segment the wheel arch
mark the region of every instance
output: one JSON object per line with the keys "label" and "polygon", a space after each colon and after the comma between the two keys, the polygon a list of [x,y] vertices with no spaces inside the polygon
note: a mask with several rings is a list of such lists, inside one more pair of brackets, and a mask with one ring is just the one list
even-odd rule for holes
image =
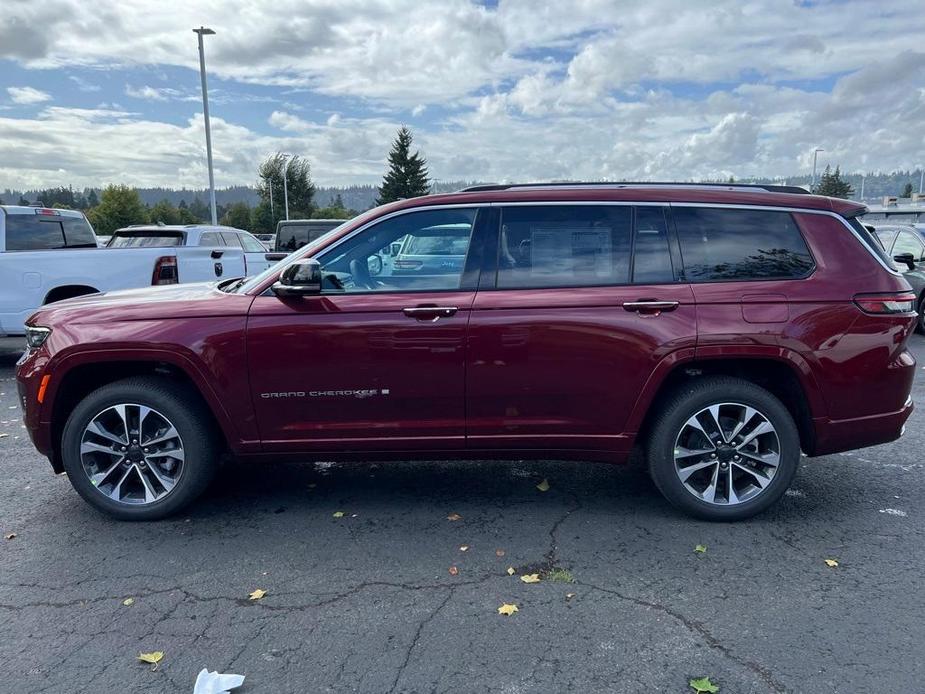
{"label": "wheel arch", "polygon": [[81,284],[68,284],[55,287],[47,292],[41,305],[46,305],[58,301],[79,296],[97,293],[101,290],[89,285]]}

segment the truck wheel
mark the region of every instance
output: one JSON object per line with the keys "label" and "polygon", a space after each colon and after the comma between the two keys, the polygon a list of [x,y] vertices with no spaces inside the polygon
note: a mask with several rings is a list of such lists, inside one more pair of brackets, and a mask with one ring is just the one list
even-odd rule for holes
{"label": "truck wheel", "polygon": [[792,482],[800,461],[800,443],[797,428],[787,408],[768,391],[748,381],[730,377],[704,377],[680,386],[663,405],[652,428],[648,442],[648,461],[650,474],[657,487],[672,504],[690,514],[707,520],[730,521],[745,519],[763,511],[778,501]]}
{"label": "truck wheel", "polygon": [[205,490],[215,473],[219,451],[218,438],[199,395],[187,387],[153,377],[134,377],[106,385],[93,392],[76,406],[66,423],[62,438],[62,461],[72,486],[88,502],[102,512],[121,520],[156,520],[169,516],[191,503]]}

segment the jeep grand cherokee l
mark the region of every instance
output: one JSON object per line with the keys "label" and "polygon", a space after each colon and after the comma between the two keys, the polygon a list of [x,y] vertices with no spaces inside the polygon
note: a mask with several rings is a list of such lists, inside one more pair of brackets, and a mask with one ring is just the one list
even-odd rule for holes
{"label": "jeep grand cherokee l", "polygon": [[[916,322],[915,295],[857,216],[866,210],[859,203],[813,196],[795,188],[666,184],[483,186],[392,203],[363,214],[252,279],[96,294],[46,306],[29,318],[29,344],[16,372],[27,426],[35,446],[92,506],[122,519],[156,519],[172,513],[194,500],[214,476],[221,451],[244,457],[287,454],[306,459],[556,458],[624,462],[636,445],[643,447],[653,482],[673,505],[704,519],[733,520],[753,516],[778,500],[794,478],[802,452],[815,456],[887,442],[900,436],[913,407],[909,396],[916,364],[906,345]],[[369,264],[398,241],[439,228],[467,229],[463,263],[452,271],[376,277]]]}

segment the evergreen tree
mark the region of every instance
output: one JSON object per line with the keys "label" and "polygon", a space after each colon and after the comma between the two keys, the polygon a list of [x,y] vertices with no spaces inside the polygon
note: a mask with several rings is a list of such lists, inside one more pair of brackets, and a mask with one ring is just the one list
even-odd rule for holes
{"label": "evergreen tree", "polygon": [[98,235],[110,235],[117,229],[134,224],[141,224],[147,221],[147,211],[141,200],[137,190],[124,185],[110,185],[102,191],[100,204],[89,211],[88,216]]}
{"label": "evergreen tree", "polygon": [[911,198],[913,193],[913,187],[912,183],[906,183],[900,196],[898,197]]}
{"label": "evergreen tree", "polygon": [[211,219],[211,213],[209,208],[197,195],[189,206],[189,211],[197,221],[205,221]]}
{"label": "evergreen tree", "polygon": [[421,156],[419,151],[411,155],[411,147],[413,140],[412,132],[405,126],[401,126],[388,157],[389,169],[378,192],[377,205],[383,204],[406,198],[412,198],[428,194],[430,187],[425,159]]}
{"label": "evergreen tree", "polygon": [[245,230],[251,230],[251,210],[247,204],[243,202],[238,202],[230,205],[221,220],[221,224],[227,226]]}
{"label": "evergreen tree", "polygon": [[92,208],[96,207],[99,203],[99,199],[97,194],[95,190],[91,189],[87,195],[86,199],[88,208]]}
{"label": "evergreen tree", "polygon": [[158,224],[173,225],[181,223],[180,214],[179,210],[175,207],[165,198],[158,202],[150,209],[148,217],[151,224]]}
{"label": "evergreen tree", "polygon": [[314,198],[316,187],[312,181],[309,162],[305,158],[298,156],[286,156],[280,152],[267,157],[258,169],[258,192],[262,200],[269,205],[271,189],[276,219],[285,219],[285,200],[283,182],[283,176],[285,173],[290,218],[310,218],[315,209]]}
{"label": "evergreen tree", "polygon": [[847,198],[853,193],[853,189],[849,182],[841,178],[840,169],[838,165],[833,173],[830,167],[831,166],[827,165],[814,192],[815,194],[832,197]]}

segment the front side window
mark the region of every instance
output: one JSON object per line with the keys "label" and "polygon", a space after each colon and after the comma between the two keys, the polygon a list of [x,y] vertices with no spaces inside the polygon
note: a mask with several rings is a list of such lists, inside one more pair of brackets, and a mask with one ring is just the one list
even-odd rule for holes
{"label": "front side window", "polygon": [[925,250],[921,241],[917,235],[908,231],[901,231],[896,240],[893,250],[893,255],[898,256],[902,254],[911,254],[916,263],[925,259]]}
{"label": "front side window", "polygon": [[498,288],[567,287],[622,284],[629,282],[632,215],[632,208],[625,206],[565,205],[544,206],[513,206],[502,209],[498,274]]}
{"label": "front side window", "polygon": [[57,249],[65,247],[65,239],[62,224],[57,218],[48,219],[38,215],[20,215],[8,214],[5,221],[6,245],[6,251],[24,251]]}
{"label": "front side window", "polygon": [[266,251],[265,247],[253,236],[246,234],[239,234],[238,237],[245,251],[250,253],[253,252],[265,253]]}
{"label": "front side window", "polygon": [[444,209],[421,211],[398,215],[373,226],[319,256],[323,277],[323,291],[338,293],[345,292],[455,290],[460,288],[476,213],[476,209]]}
{"label": "front side window", "polygon": [[813,268],[813,259],[798,228],[789,213],[758,209],[725,209],[675,206],[672,212],[680,243],[686,279],[692,282],[743,280],[793,279],[807,276]]}

